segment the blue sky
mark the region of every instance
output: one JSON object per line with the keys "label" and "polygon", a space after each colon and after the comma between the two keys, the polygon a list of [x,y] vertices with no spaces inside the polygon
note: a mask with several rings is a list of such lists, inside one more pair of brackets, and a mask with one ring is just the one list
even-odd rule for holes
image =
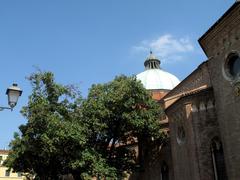
{"label": "blue sky", "polygon": [[20,0],[0,0],[0,60],[1,64],[0,79],[0,106],[7,106],[6,88],[16,81],[22,89],[23,93],[16,108],[12,112],[4,110],[0,114],[1,123],[0,130],[0,148],[6,148],[13,135],[13,132],[18,131],[18,126],[26,122],[19,112],[22,106],[26,105],[32,88],[25,77],[35,71],[34,65],[41,69],[54,72],[57,82],[64,84],[75,84],[80,86],[83,96],[87,95],[88,88],[94,83],[103,83],[112,80],[115,76],[120,74],[131,75],[141,73],[144,69],[143,64],[151,49],[160,58],[163,69],[172,73],[182,80],[200,64],[206,57],[197,42],[198,38],[233,4],[235,0],[173,0],[169,1],[151,0],[62,0]]}

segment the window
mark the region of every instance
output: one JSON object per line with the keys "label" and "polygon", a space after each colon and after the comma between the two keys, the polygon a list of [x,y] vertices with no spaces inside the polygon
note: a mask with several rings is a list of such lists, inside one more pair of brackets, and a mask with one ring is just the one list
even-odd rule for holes
{"label": "window", "polygon": [[8,176],[6,177],[10,176],[10,170],[6,170],[5,172],[5,176]]}
{"label": "window", "polygon": [[234,77],[236,77],[240,75],[240,57],[238,56],[234,56],[230,59],[229,64],[229,68],[230,74]]}
{"label": "window", "polygon": [[3,156],[0,156],[0,165],[2,165],[3,161]]}
{"label": "window", "polygon": [[234,80],[238,78],[240,78],[240,58],[238,54],[236,53],[233,53],[229,54],[225,62],[224,69],[225,73],[229,79]]}
{"label": "window", "polygon": [[177,128],[177,132],[176,137],[177,135],[176,139],[177,137],[177,141],[179,145],[183,144],[185,141],[186,136],[185,131],[183,125],[179,125]]}
{"label": "window", "polygon": [[167,165],[165,161],[164,161],[161,166],[161,180],[169,180],[169,170]]}
{"label": "window", "polygon": [[225,167],[224,155],[222,145],[219,139],[218,138],[214,138],[212,141],[211,146],[211,150],[213,166],[215,180],[227,180],[226,168]]}

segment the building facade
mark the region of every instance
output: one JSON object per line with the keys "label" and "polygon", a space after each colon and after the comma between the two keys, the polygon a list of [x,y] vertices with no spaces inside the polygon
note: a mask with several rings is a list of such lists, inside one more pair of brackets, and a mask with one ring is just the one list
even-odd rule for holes
{"label": "building facade", "polygon": [[3,161],[6,160],[9,151],[7,150],[0,150],[0,179],[7,180],[24,180],[24,178],[20,172],[18,173],[10,171],[9,171],[7,167],[3,166]]}
{"label": "building facade", "polygon": [[[144,86],[152,92],[154,99],[159,100],[160,105],[165,109],[166,118],[161,120],[163,126],[169,134],[169,139],[166,144],[157,146],[151,152],[146,154],[144,171],[140,172],[135,179],[162,180],[240,180],[240,77],[240,1],[236,1],[230,8],[199,40],[199,42],[208,59],[204,62],[186,78],[177,85],[173,83],[172,88],[151,88],[155,86],[146,86],[145,77],[138,75],[137,78],[143,82]],[[154,64],[149,68],[160,68],[153,61],[154,58],[148,58],[145,62],[145,67],[149,60]],[[164,83],[161,80],[154,83]]]}

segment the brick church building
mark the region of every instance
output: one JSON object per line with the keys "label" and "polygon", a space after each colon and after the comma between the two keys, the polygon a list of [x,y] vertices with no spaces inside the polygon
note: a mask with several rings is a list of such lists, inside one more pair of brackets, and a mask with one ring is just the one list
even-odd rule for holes
{"label": "brick church building", "polygon": [[238,0],[232,6],[221,18],[200,37],[199,42],[208,59],[200,65],[187,77],[181,82],[173,75],[160,69],[160,62],[152,53],[145,62],[145,71],[137,75],[137,79],[141,80],[146,89],[151,91],[154,99],[158,100],[160,104],[165,110],[166,118],[160,120],[164,129],[169,135],[168,143],[155,149],[155,153],[148,153],[145,158],[144,170],[135,175],[132,179],[163,180],[240,180],[240,1]]}

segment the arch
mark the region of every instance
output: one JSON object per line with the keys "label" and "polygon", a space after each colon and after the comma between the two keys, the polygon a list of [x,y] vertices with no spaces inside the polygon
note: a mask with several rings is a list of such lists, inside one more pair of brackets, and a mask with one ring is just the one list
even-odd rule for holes
{"label": "arch", "polygon": [[206,110],[206,106],[205,106],[204,102],[200,102],[199,109],[201,111]]}
{"label": "arch", "polygon": [[207,103],[207,109],[210,109],[214,107],[214,102],[210,99]]}
{"label": "arch", "polygon": [[192,112],[197,112],[198,110],[198,106],[197,108],[196,104],[192,104],[191,109]]}
{"label": "arch", "polygon": [[211,141],[211,151],[213,167],[214,172],[214,176],[215,180],[227,180],[227,177],[225,163],[223,149],[222,144],[219,138],[218,137],[214,137]]}
{"label": "arch", "polygon": [[180,124],[177,126],[176,139],[178,144],[181,145],[185,143],[186,138],[186,134],[185,129],[183,125],[184,124]]}
{"label": "arch", "polygon": [[161,180],[169,180],[169,169],[167,163],[164,161],[163,160],[161,167]]}

